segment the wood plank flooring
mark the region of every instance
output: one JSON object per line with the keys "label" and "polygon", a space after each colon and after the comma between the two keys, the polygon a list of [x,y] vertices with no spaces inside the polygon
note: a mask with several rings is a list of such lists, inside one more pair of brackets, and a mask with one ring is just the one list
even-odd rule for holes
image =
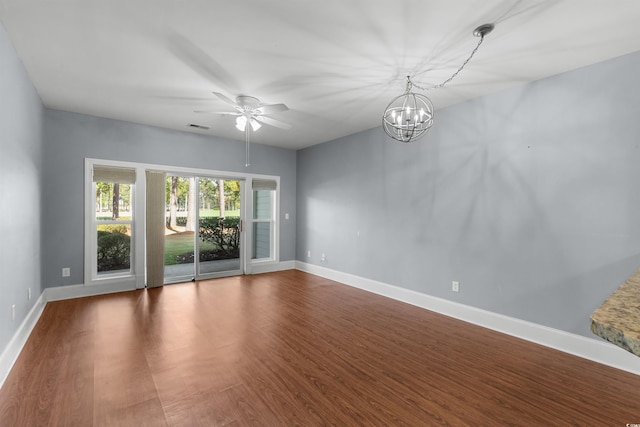
{"label": "wood plank flooring", "polygon": [[0,392],[0,426],[270,426],[319,425],[416,426],[505,426],[620,426],[640,422],[640,377],[292,269],[284,272],[212,280],[116,294],[48,303],[28,342]]}

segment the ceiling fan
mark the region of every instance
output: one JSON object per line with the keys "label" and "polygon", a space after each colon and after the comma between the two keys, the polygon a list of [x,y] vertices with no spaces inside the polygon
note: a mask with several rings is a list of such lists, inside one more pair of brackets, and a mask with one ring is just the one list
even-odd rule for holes
{"label": "ceiling fan", "polygon": [[250,135],[250,131],[257,131],[263,124],[286,130],[291,128],[291,125],[268,116],[269,115],[290,110],[284,103],[274,104],[262,104],[258,98],[242,95],[237,96],[234,101],[223,94],[216,92],[211,92],[225,103],[233,107],[234,111],[217,111],[195,110],[196,113],[203,113],[224,116],[236,116],[236,128],[241,131],[245,131],[246,151],[246,158],[245,167],[250,166],[249,159]]}
{"label": "ceiling fan", "polygon": [[234,111],[212,111],[196,110],[195,113],[204,113],[225,116],[237,116],[236,121],[236,127],[240,130],[244,131],[248,123],[253,131],[257,131],[263,123],[281,129],[290,129],[291,125],[287,123],[277,120],[269,116],[269,115],[290,110],[285,104],[264,104],[260,102],[258,98],[242,95],[237,96],[234,101],[223,94],[216,92],[211,92],[221,100],[234,108]]}
{"label": "ceiling fan", "polygon": [[[249,131],[257,131],[263,124],[282,129],[291,129],[291,125],[269,116],[270,115],[290,110],[285,104],[262,104],[258,98],[244,95],[237,96],[234,101],[220,92],[211,92],[218,98],[226,104],[234,108],[230,111],[208,111],[196,110],[195,113],[206,113],[221,116],[236,116],[236,128],[246,133],[246,166],[249,166]],[[182,35],[178,33],[170,31],[168,35],[167,44],[170,51],[187,65],[214,85],[220,88],[224,88],[227,93],[236,91],[240,86],[233,74],[229,71],[195,43]],[[201,130],[209,130],[209,126],[192,123],[187,123],[188,127]]]}

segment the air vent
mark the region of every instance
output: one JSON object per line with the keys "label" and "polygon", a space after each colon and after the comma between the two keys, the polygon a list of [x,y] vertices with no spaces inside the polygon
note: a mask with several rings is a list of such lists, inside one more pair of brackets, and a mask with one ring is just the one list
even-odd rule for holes
{"label": "air vent", "polygon": [[188,126],[187,127],[199,129],[203,130],[207,130],[211,128],[210,127],[196,124],[190,123],[186,125]]}

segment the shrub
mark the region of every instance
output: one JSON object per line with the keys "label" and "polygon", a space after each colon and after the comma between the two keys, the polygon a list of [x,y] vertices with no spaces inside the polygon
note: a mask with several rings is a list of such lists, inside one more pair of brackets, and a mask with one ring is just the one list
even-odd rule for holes
{"label": "shrub", "polygon": [[128,234],[129,232],[129,225],[127,224],[102,224],[97,226],[98,233],[103,232],[113,233]]}
{"label": "shrub", "polygon": [[[176,217],[176,225],[179,226],[186,226],[187,221],[187,217],[185,216],[180,216]],[[168,215],[166,218],[166,226],[169,227],[170,225],[170,218]]]}
{"label": "shrub", "polygon": [[222,257],[235,257],[239,254],[240,234],[239,226],[240,222],[240,217],[219,218],[217,217],[200,218],[200,238],[205,242],[210,242],[216,246]]}
{"label": "shrub", "polygon": [[[208,250],[201,250],[199,253],[199,261],[202,262],[222,260],[229,259],[235,259],[239,258],[239,249],[225,251],[217,249],[212,249]],[[190,264],[194,262],[194,253],[195,252],[192,251],[176,255],[176,264]]]}
{"label": "shrub", "polygon": [[130,269],[130,237],[124,233],[114,232],[98,231],[98,272],[106,271]]}

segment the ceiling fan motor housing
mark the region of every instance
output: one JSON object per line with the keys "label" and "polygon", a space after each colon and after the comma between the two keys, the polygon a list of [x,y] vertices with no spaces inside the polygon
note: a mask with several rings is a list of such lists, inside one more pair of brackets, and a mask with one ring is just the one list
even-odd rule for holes
{"label": "ceiling fan motor housing", "polygon": [[260,105],[260,101],[257,98],[249,96],[248,96],[241,95],[236,97],[236,103],[245,110],[252,110],[256,108]]}

